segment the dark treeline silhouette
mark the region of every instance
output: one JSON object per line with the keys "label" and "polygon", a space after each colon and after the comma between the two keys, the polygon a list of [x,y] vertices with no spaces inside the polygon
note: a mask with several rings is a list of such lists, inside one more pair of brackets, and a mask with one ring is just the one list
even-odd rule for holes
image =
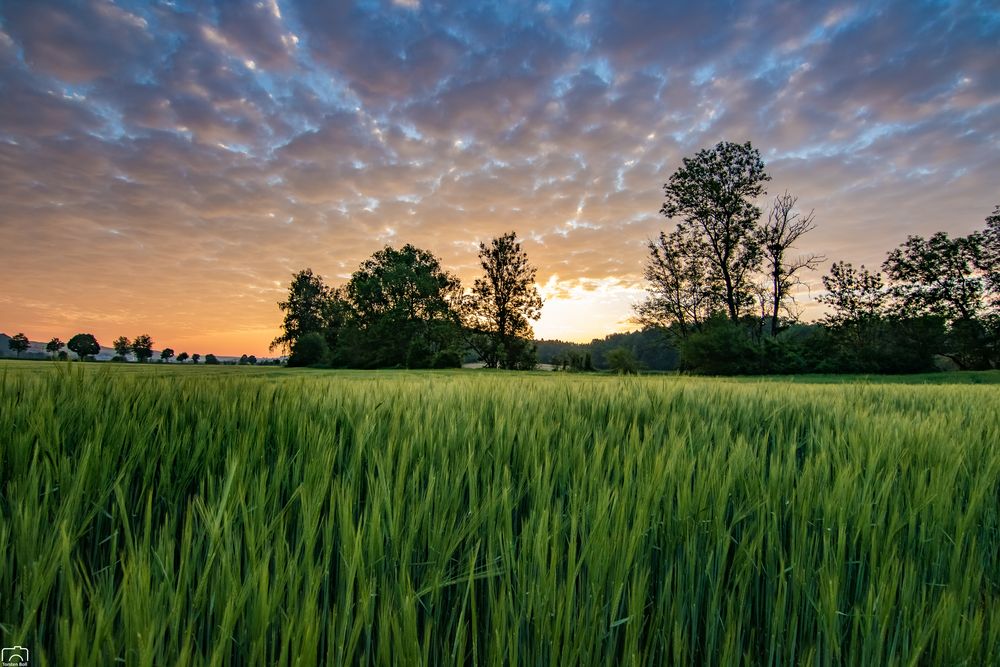
{"label": "dark treeline silhouette", "polygon": [[824,292],[817,298],[831,309],[819,324],[801,325],[791,292],[804,270],[813,270],[823,258],[817,255],[793,256],[790,252],[803,235],[815,228],[813,212],[803,215],[796,210],[797,199],[787,193],[776,198],[765,221],[754,201],[764,193],[768,177],[758,151],[749,144],[722,142],[687,159],[664,186],[665,200],[661,213],[678,221],[674,230],[649,243],[649,257],[645,270],[648,298],[636,307],[637,321],[666,334],[680,353],[681,369],[712,374],[835,372],[899,373],[927,371],[948,364],[960,369],[994,369],[1000,361],[1000,206],[986,220],[986,230],[954,238],[941,231],[928,238],[913,235],[888,255],[879,272],[837,261],[823,278]]}
{"label": "dark treeline silhouette", "polygon": [[[24,358],[34,360],[70,360],[66,347],[78,361],[96,361],[99,354],[110,355],[109,351],[102,348],[96,337],[90,333],[79,333],[73,336],[65,344],[59,337],[54,337],[44,344],[45,352],[30,351],[32,343],[23,332],[10,337],[0,333],[0,342],[7,341],[7,347],[20,359],[24,353]],[[129,362],[131,356],[139,363],[147,362],[154,357],[153,340],[148,334],[142,334],[131,339],[121,335],[111,343],[115,355],[110,357],[110,362],[123,363]],[[243,354],[238,360],[234,357],[226,360],[221,360],[211,353],[204,357],[204,363],[211,365],[281,365],[281,360],[277,358],[259,360],[256,356]],[[203,355],[197,353],[190,354],[185,351],[178,353],[171,347],[166,347],[158,353],[158,363],[172,363],[172,359],[181,364],[200,364]]]}
{"label": "dark treeline silhouette", "polygon": [[282,333],[272,342],[272,349],[279,347],[289,350],[288,366],[443,368],[458,367],[469,350],[490,368],[520,369],[533,368],[537,364],[530,321],[538,319],[542,303],[535,286],[535,268],[531,266],[513,231],[480,245],[479,258],[483,275],[466,294],[457,277],[443,269],[437,256],[408,244],[399,249],[387,246],[363,262],[344,286],[332,287],[307,268],[293,275],[287,299],[278,303],[284,314]]}
{"label": "dark treeline silhouette", "polygon": [[542,340],[537,342],[538,358],[540,363],[549,364],[560,370],[582,370],[586,363],[586,356],[590,354],[591,366],[597,370],[619,370],[608,357],[620,356],[625,349],[634,360],[637,370],[668,371],[676,370],[679,366],[679,352],[662,330],[655,328],[647,328],[639,331],[612,334],[600,339],[594,339],[589,343],[575,343],[556,340]]}

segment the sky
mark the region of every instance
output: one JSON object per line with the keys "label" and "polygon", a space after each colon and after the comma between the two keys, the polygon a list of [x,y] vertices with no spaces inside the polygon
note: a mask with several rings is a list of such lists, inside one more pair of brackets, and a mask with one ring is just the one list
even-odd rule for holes
{"label": "sky", "polygon": [[[294,271],[310,267],[332,284],[343,284],[362,260],[383,246],[410,243],[431,250],[467,284],[478,275],[477,243],[514,229],[523,240],[545,301],[536,336],[582,341],[631,328],[632,305],[642,298],[646,241],[675,224],[659,214],[665,183],[684,157],[722,141],[752,142],[761,152],[771,176],[768,198],[788,190],[818,223],[798,250],[875,267],[909,234],[970,233],[1000,202],[1000,6],[993,2],[686,2],[482,2],[278,0],[250,1],[2,0],[0,15],[0,331],[41,340],[92,331],[105,346],[116,336],[150,333],[158,345],[191,352],[264,355],[282,320],[277,306]],[[813,302],[828,261],[798,296],[806,319],[820,314]]]}

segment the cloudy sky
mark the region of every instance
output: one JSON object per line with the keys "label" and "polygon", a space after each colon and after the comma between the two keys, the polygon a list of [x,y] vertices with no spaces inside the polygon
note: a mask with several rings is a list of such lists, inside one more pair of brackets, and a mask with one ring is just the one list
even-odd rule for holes
{"label": "cloudy sky", "polygon": [[475,278],[477,242],[513,229],[524,239],[546,301],[537,335],[582,340],[627,328],[632,304],[639,298],[646,240],[673,224],[658,214],[663,184],[684,157],[721,140],[751,141],[761,150],[771,174],[770,195],[790,190],[819,224],[800,249],[873,266],[909,233],[970,232],[1000,203],[1000,12],[994,2],[599,2],[256,1],[3,0],[0,17],[0,332],[23,331],[36,341],[90,330],[106,345],[116,336],[150,332],[158,345],[215,354],[265,353],[281,319],[276,306],[293,271],[309,266],[333,283],[342,283],[362,259],[386,244],[414,243],[438,254],[464,281]]}

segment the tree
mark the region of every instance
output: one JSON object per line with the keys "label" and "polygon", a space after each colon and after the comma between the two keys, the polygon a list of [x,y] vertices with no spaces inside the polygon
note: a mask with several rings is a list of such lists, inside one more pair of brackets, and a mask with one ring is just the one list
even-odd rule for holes
{"label": "tree", "polygon": [[18,333],[9,339],[8,344],[9,348],[17,354],[15,355],[19,358],[21,353],[29,349],[30,347],[30,342],[24,333]]}
{"label": "tree", "polygon": [[991,215],[986,218],[987,228],[982,234],[983,252],[977,267],[984,272],[991,291],[991,306],[996,310],[1000,311],[1000,205],[997,205]]}
{"label": "tree", "polygon": [[761,261],[760,241],[756,233],[756,225],[761,212],[753,201],[766,192],[763,184],[769,180],[759,153],[750,143],[740,144],[723,141],[712,148],[699,151],[694,158],[684,158],[683,163],[664,186],[665,200],[660,212],[669,219],[680,218],[677,228],[689,252],[703,256],[708,268],[708,280],[717,285],[730,320],[736,322],[754,299],[752,276]]}
{"label": "tree", "polygon": [[71,351],[77,354],[79,360],[84,360],[86,357],[96,355],[100,352],[100,346],[94,335],[87,333],[78,333],[71,338],[67,344],[67,348]]}
{"label": "tree", "polygon": [[218,365],[219,361],[215,355],[211,353],[205,355],[205,365]]}
{"label": "tree", "polygon": [[293,275],[287,300],[278,302],[278,306],[285,313],[282,325],[283,333],[272,341],[270,349],[280,348],[288,349],[303,335],[314,332],[325,333],[329,330],[336,330],[337,315],[342,311],[336,307],[335,292],[324,283],[321,277],[313,273],[309,267]]}
{"label": "tree", "polygon": [[946,232],[937,232],[928,239],[911,234],[902,245],[891,252],[883,265],[883,270],[894,283],[892,291],[902,309],[911,314],[933,314],[943,316],[949,321],[978,319],[985,306],[983,300],[987,280],[977,269],[984,252],[983,235],[975,234],[965,237],[951,238]]}
{"label": "tree", "polygon": [[310,332],[296,339],[292,346],[288,360],[287,365],[293,367],[320,365],[328,362],[329,354],[329,349],[324,336],[317,332]]}
{"label": "tree", "polygon": [[609,368],[620,374],[638,374],[639,368],[639,364],[633,351],[629,348],[622,346],[609,351],[606,358]]}
{"label": "tree", "polygon": [[244,353],[240,358],[238,362],[238,365],[244,365],[248,364],[248,357],[249,356]]}
{"label": "tree", "polygon": [[733,322],[727,315],[720,311],[707,320],[700,329],[679,342],[683,370],[712,375],[739,375],[758,372],[760,359],[759,346],[748,334],[746,326],[739,322]]}
{"label": "tree", "polygon": [[832,307],[834,311],[826,316],[825,321],[828,326],[836,327],[868,320],[880,319],[884,314],[888,295],[881,274],[871,272],[863,265],[856,270],[850,262],[835,262],[831,265],[830,273],[821,279],[826,292],[818,297],[818,301]]}
{"label": "tree", "polygon": [[188,353],[184,351],[182,351],[182,352],[178,354],[176,358],[178,362],[183,364],[189,357]]}
{"label": "tree", "polygon": [[250,365],[255,365],[259,362],[258,361],[255,355],[250,355],[247,359],[247,363]]}
{"label": "tree", "polygon": [[926,239],[920,236],[909,236],[906,242],[890,253],[882,268],[893,281],[892,290],[898,310],[910,317],[935,316],[942,318],[947,326],[946,344],[939,352],[955,361],[961,368],[989,368],[993,363],[996,345],[997,314],[992,309],[998,299],[995,289],[996,264],[991,258],[991,230],[953,238],[944,232],[939,232]]}
{"label": "tree", "polygon": [[131,351],[132,347],[131,341],[125,336],[120,336],[113,341],[112,345],[115,351],[117,357],[121,357],[121,361],[126,361],[128,355]]}
{"label": "tree", "polygon": [[404,366],[409,368],[432,367],[439,356],[460,347],[459,323],[456,308],[462,291],[457,278],[442,268],[438,259],[431,253],[408,244],[398,250],[387,245],[362,263],[342,292],[335,292],[331,300],[329,312],[344,311],[336,316],[344,330],[344,338],[327,336],[328,344],[335,349],[338,363],[366,367]]}
{"label": "tree", "polygon": [[833,308],[824,321],[827,326],[826,357],[818,370],[840,372],[915,372],[929,370],[932,366],[933,352],[940,348],[943,331],[943,319],[930,317],[909,317],[905,314],[890,310],[890,293],[880,273],[870,271],[862,265],[859,270],[845,262],[835,262],[823,282],[826,292],[817,299]]}
{"label": "tree", "polygon": [[803,235],[815,228],[813,211],[804,216],[794,210],[798,199],[787,192],[777,197],[772,204],[767,223],[758,230],[758,242],[762,250],[770,285],[770,332],[772,337],[777,336],[779,329],[779,317],[782,310],[788,311],[787,302],[791,297],[790,290],[800,281],[797,275],[802,269],[814,270],[825,258],[821,255],[811,254],[791,259],[787,258],[787,253]]}
{"label": "tree", "polygon": [[57,337],[53,337],[46,345],[46,349],[50,354],[50,355],[54,356],[66,345]]}
{"label": "tree", "polygon": [[646,327],[658,328],[670,332],[674,337],[682,339],[700,327],[723,302],[718,287],[708,280],[709,269],[708,262],[699,243],[678,229],[668,235],[661,232],[658,241],[648,241],[649,259],[644,271],[644,276],[647,282],[647,298],[636,306],[637,321]]}
{"label": "tree", "polygon": [[160,357],[163,362],[169,363],[170,359],[174,357],[174,350],[168,347],[161,350]]}
{"label": "tree", "polygon": [[542,303],[535,284],[536,268],[529,264],[527,253],[522,249],[514,231],[480,244],[479,259],[485,277],[476,280],[472,292],[465,300],[463,310],[466,328],[469,334],[469,342],[488,367],[512,369],[535,366],[535,348],[529,344],[534,336],[530,321],[539,319]]}
{"label": "tree", "polygon": [[152,348],[154,342],[148,334],[143,334],[136,337],[131,344],[131,350],[138,362],[142,363],[151,358],[153,353]]}
{"label": "tree", "polygon": [[194,353],[191,357],[193,364],[198,364],[202,356],[198,353]]}

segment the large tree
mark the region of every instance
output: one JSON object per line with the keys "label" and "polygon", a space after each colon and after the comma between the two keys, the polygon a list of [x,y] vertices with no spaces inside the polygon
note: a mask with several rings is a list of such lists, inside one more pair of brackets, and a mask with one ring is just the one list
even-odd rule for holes
{"label": "large tree", "polygon": [[131,344],[131,351],[135,356],[137,361],[141,363],[152,357],[153,353],[152,349],[154,342],[148,334],[143,334],[136,337]]}
{"label": "large tree", "polygon": [[475,281],[471,294],[465,300],[464,309],[466,329],[470,332],[469,341],[488,367],[501,367],[509,369],[534,366],[533,349],[530,344],[534,336],[530,321],[539,319],[542,306],[542,300],[535,285],[536,268],[532,266],[515,233],[511,231],[480,245],[479,260],[485,275]]}
{"label": "large tree", "polygon": [[815,254],[800,255],[793,258],[789,256],[789,252],[803,235],[815,228],[813,211],[804,215],[795,210],[798,199],[787,192],[778,196],[773,201],[767,222],[758,229],[757,236],[763,255],[769,286],[769,305],[770,333],[775,337],[779,330],[779,317],[783,310],[794,319],[798,316],[789,307],[792,288],[801,282],[797,274],[804,269],[814,270],[825,257]]}
{"label": "large tree", "polygon": [[100,351],[100,346],[93,334],[87,333],[78,333],[71,338],[67,344],[68,349],[77,354],[79,360],[82,360],[89,356],[97,355]]}
{"label": "large tree", "polygon": [[943,316],[949,321],[978,319],[985,306],[983,299],[986,288],[986,279],[977,268],[984,251],[982,234],[951,238],[946,232],[939,232],[926,239],[920,236],[909,236],[904,244],[890,252],[882,268],[894,283],[892,291],[902,309],[911,314],[933,314]]}
{"label": "large tree", "polygon": [[21,353],[29,349],[30,345],[29,339],[27,337],[24,333],[18,333],[9,339],[8,344],[9,348],[17,354],[15,355],[19,358]]}
{"label": "large tree", "polygon": [[321,276],[314,274],[310,267],[294,274],[290,285],[287,299],[278,303],[279,308],[284,312],[281,334],[272,341],[270,348],[290,349],[298,339],[309,333],[321,333],[329,340],[334,337],[344,310],[338,292],[325,284]]}
{"label": "large tree", "polygon": [[407,244],[399,249],[387,246],[363,262],[337,298],[348,308],[346,339],[331,346],[339,357],[337,363],[348,365],[425,367],[438,364],[445,358],[452,360],[457,357],[456,349],[459,345],[457,308],[461,293],[460,283],[456,277],[443,269],[438,258],[428,251]]}
{"label": "large tree", "polygon": [[699,151],[693,158],[684,158],[681,166],[664,186],[665,199],[660,212],[670,219],[680,218],[677,230],[707,261],[709,280],[718,285],[728,317],[735,322],[754,301],[753,275],[761,263],[761,246],[756,231],[761,212],[754,201],[766,192],[764,185],[770,178],[766,173],[758,150],[748,142],[741,144],[723,141],[712,148]]}
{"label": "large tree", "polygon": [[996,214],[987,218],[987,230],[953,238],[943,231],[929,237],[911,236],[888,256],[883,268],[893,282],[892,291],[898,311],[909,316],[935,316],[943,319],[947,327],[946,343],[939,352],[950,358],[963,368],[988,368],[1000,361],[1000,291],[998,283],[998,261],[1000,254],[997,244],[1000,221]]}

